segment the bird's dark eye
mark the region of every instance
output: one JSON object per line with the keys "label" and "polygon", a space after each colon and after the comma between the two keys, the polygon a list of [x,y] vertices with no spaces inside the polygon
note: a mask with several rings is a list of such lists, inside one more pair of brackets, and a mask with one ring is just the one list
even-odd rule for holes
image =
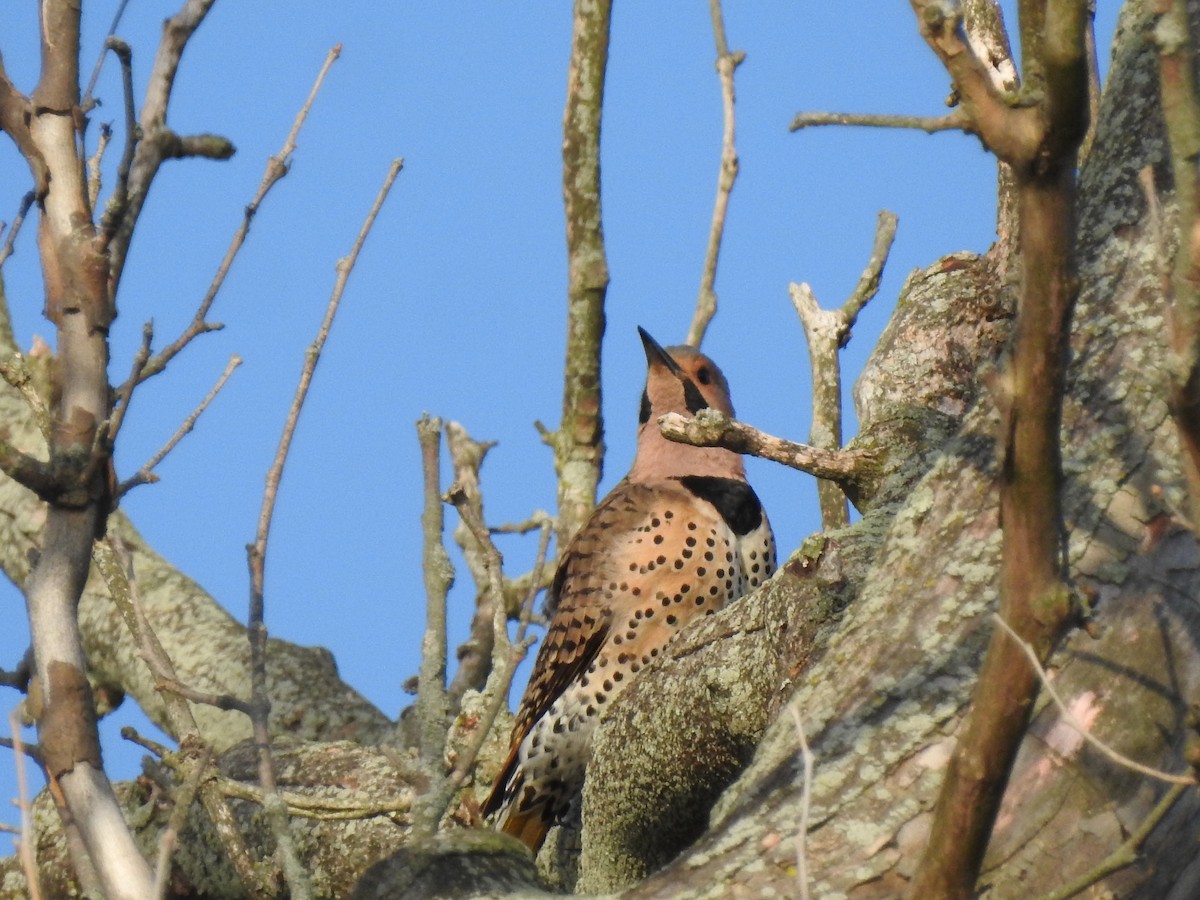
{"label": "bird's dark eye", "polygon": [[700,384],[705,385],[709,385],[712,380],[710,371],[706,366],[702,366],[697,370],[696,377]]}

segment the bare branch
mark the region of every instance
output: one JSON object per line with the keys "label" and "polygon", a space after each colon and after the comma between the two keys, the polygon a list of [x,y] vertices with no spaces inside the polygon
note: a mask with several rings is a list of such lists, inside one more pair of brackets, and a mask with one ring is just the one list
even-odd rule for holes
{"label": "bare branch", "polygon": [[13,707],[8,718],[14,752],[14,761],[18,791],[18,799],[17,803],[20,813],[20,839],[17,843],[17,849],[29,894],[30,900],[40,900],[42,892],[35,854],[36,840],[33,827],[32,810],[28,794],[28,781],[26,777],[25,764],[26,749],[21,736],[21,723],[18,709]]}
{"label": "bare branch", "polygon": [[[440,448],[442,424],[441,419],[424,416],[416,423],[421,451],[424,492],[424,505],[421,520],[423,536],[423,569],[426,595],[426,625],[422,643],[416,714],[418,718],[420,759],[432,781],[441,776],[447,720],[449,715],[445,683],[447,642],[446,633],[446,600],[454,577],[453,570],[443,544],[444,515],[440,484]],[[436,829],[439,816],[423,815],[414,819],[426,833],[432,834]]]}
{"label": "bare branch", "polygon": [[0,471],[43,499],[73,508],[79,508],[88,504],[90,499],[87,481],[79,479],[76,466],[60,461],[43,462],[23,452],[5,440],[0,439]]}
{"label": "bare branch", "polygon": [[134,389],[139,382],[140,376],[150,357],[154,334],[153,321],[144,322],[142,330],[142,340],[131,362],[131,373],[125,382],[115,393],[113,404],[113,411],[108,422],[108,438],[111,444],[115,442],[128,411]]}
{"label": "bare branch", "polygon": [[88,182],[88,202],[90,207],[94,212],[102,186],[102,179],[101,164],[112,136],[112,129],[109,123],[101,123],[96,150],[87,160]]}
{"label": "bare branch", "polygon": [[30,127],[33,109],[31,100],[15,88],[8,75],[0,58],[0,129],[10,136],[29,166],[34,185],[33,193],[37,198],[46,195],[49,183],[49,172],[41,150],[33,139]]}
{"label": "bare branch", "polygon": [[536,510],[529,519],[523,521],[490,526],[489,531],[493,534],[524,534],[541,529],[549,518],[552,528],[554,524],[553,517],[541,510]]}
{"label": "bare branch", "polygon": [[729,200],[738,173],[739,165],[735,142],[735,101],[734,76],[737,66],[746,59],[743,51],[731,53],[728,48],[720,0],[710,0],[709,4],[717,55],[716,66],[721,86],[723,110],[723,138],[718,183],[703,271],[695,310],[685,343],[698,348],[701,344],[706,330],[717,309],[717,298],[714,285]]}
{"label": "bare branch", "polygon": [[24,195],[17,214],[9,228],[8,233],[3,245],[0,249],[0,268],[13,255],[15,242],[25,218],[35,199],[35,192],[29,191]]}
{"label": "bare branch", "polygon": [[[365,798],[357,804],[339,799],[327,799],[280,790],[279,796],[286,805],[289,815],[312,819],[329,820],[353,820],[393,815],[410,811],[411,805],[407,797],[392,800],[375,797]],[[260,788],[213,772],[213,784],[227,797],[248,801],[263,805],[264,795]]]}
{"label": "bare branch", "polygon": [[678,413],[669,413],[659,419],[660,430],[668,439],[698,446],[717,446],[773,461],[843,485],[852,485],[865,478],[868,470],[873,471],[881,464],[881,454],[871,450],[826,450],[774,437],[738,421],[729,419],[717,410],[705,409],[690,419]]}
{"label": "bare branch", "polygon": [[207,774],[212,755],[211,748],[205,746],[200,760],[189,777],[173,797],[174,805],[166,829],[160,838],[155,868],[154,881],[155,897],[159,900],[165,900],[170,883],[171,861],[179,834],[187,824],[187,814],[200,786],[202,780]]}
{"label": "bare branch", "polygon": [[[541,589],[535,582],[530,587],[522,604],[516,636],[509,645],[509,658],[498,670],[494,669],[495,683],[490,686],[491,699],[478,725],[473,741],[460,756],[448,779],[451,792],[458,791],[470,773],[501,709],[505,707],[513,678],[533,641],[527,634],[534,602]],[[549,519],[543,522],[534,571],[540,571],[545,562],[552,530],[551,523]],[[507,637],[506,628],[503,637]]]}
{"label": "bare branch", "polygon": [[[953,82],[956,99],[961,105],[961,129],[979,135],[985,144],[997,157],[1017,167],[1022,167],[1034,159],[1044,137],[1043,125],[1037,110],[1030,106],[1014,106],[993,79],[991,70],[978,58],[963,31],[962,12],[958,5],[931,0],[911,0],[922,37],[942,62]],[[1026,44],[1026,57],[1033,55],[1033,50]]]}
{"label": "bare branch", "polygon": [[279,152],[268,158],[265,172],[254,196],[244,209],[243,218],[209,287],[192,320],[182,334],[149,361],[139,377],[139,381],[147,379],[161,372],[171,360],[193,339],[201,334],[220,329],[221,325],[207,322],[207,316],[238,253],[246,240],[254,217],[269,192],[289,171],[290,157],[296,148],[296,140],[330,68],[340,54],[341,45],[336,45],[329,52],[302,107],[298,112]]}
{"label": "bare branch", "polygon": [[393,161],[371,208],[349,253],[337,262],[335,282],[325,314],[317,335],[305,354],[305,361],[274,459],[269,469],[254,543],[248,547],[251,587],[247,630],[251,649],[252,713],[254,739],[259,755],[259,774],[264,793],[264,807],[276,844],[279,863],[293,898],[305,898],[311,895],[311,889],[288,827],[286,805],[279,800],[270,748],[269,720],[270,700],[267,694],[266,658],[267,632],[264,620],[264,583],[265,561],[270,528],[282,473],[314,372],[359,253],[403,164],[401,159]]}
{"label": "bare branch", "polygon": [[503,557],[491,538],[486,527],[465,491],[458,485],[453,485],[446,496],[455,507],[464,523],[478,544],[486,570],[489,605],[493,612],[493,621],[498,624],[493,653],[493,666],[504,661],[509,651],[507,635],[507,617],[504,601],[503,576]]}
{"label": "bare branch", "polygon": [[108,51],[107,39],[114,36],[128,4],[129,0],[120,0],[107,32],[105,45],[99,53],[90,78],[82,98],[80,106],[84,113],[89,112],[95,104],[93,94]]}
{"label": "bare branch", "polygon": [[[1075,261],[1076,159],[1087,121],[1087,64],[1084,42],[1086,0],[1020,5],[1025,84],[1040,90],[1038,99],[1018,108],[1010,106],[964,38],[958,8],[926,0],[913,0],[923,35],[950,73],[963,104],[988,148],[1013,167],[1020,214],[1019,252],[1022,275],[1008,373],[1012,396],[1001,425],[1000,518],[1002,524],[1001,615],[1043,660],[1047,658],[1070,625],[1073,610],[1063,547],[1061,421],[1071,316],[1079,289]],[[935,810],[930,839],[910,887],[910,896],[959,898],[972,895],[1010,773],[1040,686],[1035,673],[1021,662],[1021,651],[1000,632],[992,633],[969,710],[948,766]]]}
{"label": "bare branch", "polygon": [[27,693],[32,673],[32,649],[27,649],[25,653],[12,672],[0,668],[0,686],[14,688],[23,693]]}
{"label": "bare branch", "polygon": [[[492,645],[497,648],[486,692],[490,699],[475,729],[474,737],[460,755],[449,775],[445,779],[437,807],[443,816],[451,800],[475,767],[475,762],[501,710],[508,705],[512,679],[533,642],[533,638],[526,636],[534,602],[541,588],[534,582],[523,599],[515,640],[509,641],[508,620],[498,614],[494,620],[497,631]],[[542,524],[537,557],[534,563],[534,571],[539,571],[546,562],[546,552],[550,546],[551,522],[547,519]],[[491,578],[493,594],[496,590],[496,581],[504,581],[499,569],[504,560],[493,545],[487,556],[491,561],[487,568],[497,573]],[[467,527],[487,545],[493,544],[481,521],[476,520],[469,510]]]}
{"label": "bare branch", "polygon": [[[791,284],[788,291],[804,329],[812,372],[813,422],[809,437],[810,445],[821,449],[838,450],[842,443],[842,397],[839,352],[849,341],[852,329],[861,310],[877,292],[896,229],[897,217],[890,212],[880,211],[872,252],[855,289],[839,310],[822,310],[808,284]],[[827,530],[843,527],[850,523],[845,493],[837,484],[823,479],[818,485],[823,528]]]}
{"label": "bare branch", "polygon": [[796,114],[788,129],[793,132],[809,127],[834,125],[890,128],[920,130],[931,134],[937,132],[950,130],[959,131],[970,131],[970,119],[961,109],[943,116],[914,116],[879,114],[836,113],[824,112],[807,112]]}
{"label": "bare branch", "polygon": [[543,436],[553,448],[558,485],[558,546],[563,547],[586,520],[594,506],[604,455],[601,391],[601,342],[605,326],[604,302],[609,279],[601,221],[600,162],[599,143],[611,15],[611,0],[575,0],[571,52],[563,130],[563,187],[566,221],[568,268],[567,334],[562,419],[558,432]]}
{"label": "bare branch", "polygon": [[[454,529],[454,538],[461,550],[476,586],[475,608],[467,641],[460,645],[456,654],[459,664],[447,692],[448,710],[453,715],[467,689],[483,689],[491,669],[494,644],[494,624],[493,592],[490,586],[491,556],[466,523],[460,511],[460,524]],[[482,462],[494,443],[475,441],[459,423],[449,422],[446,426],[446,438],[454,473],[451,501],[457,506],[468,504],[474,519],[483,523],[484,518],[479,480]],[[507,595],[501,601],[507,607]]]}
{"label": "bare branch", "polygon": [[[534,601],[539,591],[537,583],[531,585],[522,602],[516,636],[510,643],[507,632],[507,616],[503,612],[503,593],[502,556],[492,541],[483,521],[477,516],[465,493],[451,488],[450,498],[468,528],[483,548],[487,562],[489,590],[494,617],[493,662],[486,693],[490,698],[472,740],[458,759],[453,769],[442,785],[435,809],[439,810],[439,819],[471,771],[501,709],[505,707],[513,677],[532,642],[526,635]],[[543,524],[534,571],[539,571],[544,564],[551,534],[550,521]]]}
{"label": "bare branch", "polygon": [[100,225],[106,243],[118,226],[127,208],[130,170],[141,134],[137,121],[132,81],[132,53],[128,44],[110,35],[104,45],[117,56],[121,66],[125,120],[125,133],[123,153],[117,169],[115,185]]}
{"label": "bare branch", "polygon": [[882,274],[893,244],[898,223],[898,217],[890,211],[881,210],[878,215],[876,229],[871,254],[853,293],[842,306],[840,313],[845,321],[846,336],[841,340],[840,346],[844,346],[860,312],[877,293],[880,285]]}
{"label": "bare branch", "polygon": [[158,479],[153,471],[187,434],[193,430],[197,421],[223,388],[234,371],[242,362],[241,358],[235,355],[230,358],[225,369],[213,387],[164,445],[130,478],[120,484],[116,492],[118,498],[123,496],[131,489],[141,484],[152,483]]}
{"label": "bare branch", "polygon": [[120,734],[123,739],[129,741],[146,750],[159,760],[168,756],[172,752],[168,747],[142,735],[133,726],[125,726],[120,729]]}

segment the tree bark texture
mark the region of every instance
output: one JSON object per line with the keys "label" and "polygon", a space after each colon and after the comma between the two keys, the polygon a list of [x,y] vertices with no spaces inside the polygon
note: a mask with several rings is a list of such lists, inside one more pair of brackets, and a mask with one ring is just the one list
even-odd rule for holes
{"label": "tree bark texture", "polygon": [[597,486],[601,478],[604,452],[600,373],[601,345],[605,327],[604,303],[609,279],[601,216],[600,134],[611,17],[611,0],[576,0],[563,127],[563,187],[568,265],[567,332],[562,422],[552,440],[559,483],[557,542],[561,549],[583,525],[595,504]]}
{"label": "tree bark texture", "polygon": [[[890,898],[904,894],[928,839],[933,807],[992,629],[999,592],[999,412],[987,384],[1010,334],[1014,306],[1005,246],[985,256],[954,254],[909,277],[888,328],[855,388],[861,435],[850,445],[880,449],[888,455],[860,523],[805,541],[766,587],[687,632],[613,704],[598,731],[583,806],[582,888],[635,898],[795,896],[803,765],[790,705],[799,715],[815,759],[806,859],[815,897]],[[1186,507],[1178,437],[1169,413],[1170,357],[1161,287],[1163,251],[1148,224],[1138,172],[1152,166],[1164,205],[1173,202],[1149,16],[1137,4],[1123,15],[1093,148],[1079,179],[1079,298],[1071,337],[1062,425],[1066,546],[1071,578],[1093,602],[1096,637],[1074,630],[1049,661],[1055,687],[1093,734],[1141,763],[1183,773],[1189,706],[1200,687],[1200,546],[1176,515]],[[1136,830],[1167,787],[1115,764],[1087,745],[1044,698],[1038,703],[1006,792],[984,866],[981,886],[988,898],[1037,897],[1094,867]],[[243,677],[240,628],[138,541],[141,590],[186,682],[244,695]],[[271,673],[280,683],[275,726],[307,740],[378,740],[390,723],[339,683],[320,653],[279,646],[291,663]],[[1125,900],[1191,897],[1200,889],[1200,798],[1188,789],[1150,836],[1136,864],[1107,876],[1100,885]],[[430,849],[410,845],[372,871],[374,896],[397,896],[378,884],[414,885],[414,896],[438,896],[436,886],[421,890],[411,872],[435,858],[477,865],[476,895],[529,896],[540,890],[518,857],[450,829]],[[101,683],[123,686],[154,710],[153,691],[115,613],[99,595],[87,595],[83,620],[91,668]],[[320,855],[384,859],[407,836],[405,815],[395,813],[386,841],[359,820],[322,822],[319,839],[299,838],[317,871]],[[6,571],[22,580],[39,506],[7,481],[0,488],[0,546]],[[406,796],[408,774],[360,776],[366,762],[351,777],[376,795]],[[300,749],[310,761],[376,752],[329,742]],[[1,415],[8,421],[29,421],[12,391],[0,390]],[[350,882],[313,875],[324,896]],[[189,632],[196,617],[212,621],[211,630]],[[233,715],[196,709],[219,724]],[[305,779],[301,767],[289,771],[288,783]],[[216,734],[245,725],[212,724]]]}

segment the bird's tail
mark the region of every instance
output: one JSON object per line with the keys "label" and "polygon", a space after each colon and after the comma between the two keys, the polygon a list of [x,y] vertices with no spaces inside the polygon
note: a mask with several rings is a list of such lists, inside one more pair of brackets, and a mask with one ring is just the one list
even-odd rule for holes
{"label": "bird's tail", "polygon": [[548,809],[543,805],[539,805],[526,812],[518,812],[514,803],[502,812],[498,822],[498,829],[511,835],[524,843],[536,855],[544,842],[552,823],[546,814]]}

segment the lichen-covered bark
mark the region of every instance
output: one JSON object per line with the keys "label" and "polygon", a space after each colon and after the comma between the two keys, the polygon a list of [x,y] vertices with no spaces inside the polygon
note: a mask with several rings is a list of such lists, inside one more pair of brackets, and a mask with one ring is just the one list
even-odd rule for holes
{"label": "lichen-covered bark", "polygon": [[[877,555],[903,498],[911,498],[913,483],[939,459],[939,450],[952,436],[973,393],[978,368],[995,357],[1005,338],[1003,302],[989,277],[991,260],[963,254],[909,279],[899,311],[861,388],[862,441],[889,448],[885,475],[862,522],[853,527],[810,539],[767,586],[683,636],[633,685],[606,716],[597,733],[585,794],[581,889],[610,890],[630,885],[675,856],[704,831],[709,807],[737,775],[767,726],[799,685],[812,686],[823,663],[846,670],[860,664],[866,683],[875,659],[869,652],[857,660],[841,660],[847,628],[860,621],[861,589],[878,566]],[[725,809],[745,790],[760,803],[755,785],[743,779],[720,802]],[[803,708],[804,719],[812,725],[813,710]]]}
{"label": "lichen-covered bark", "polygon": [[[307,812],[293,813],[291,829],[308,868],[315,897],[339,898],[348,896],[366,868],[398,851],[407,839],[411,820],[408,807],[420,782],[415,759],[346,742],[322,744],[281,744],[274,749],[280,789],[291,803],[304,803]],[[173,858],[172,884],[179,895],[230,898],[246,896],[200,804],[194,804]],[[63,836],[53,806],[43,792],[35,803],[35,824],[38,832],[37,857],[46,895],[53,897],[78,896]],[[117,786],[122,805],[143,852],[151,859],[173,808],[147,778]],[[240,833],[251,847],[269,847],[272,839],[261,806],[252,800],[231,800]],[[257,782],[256,751],[248,741],[223,757],[220,772],[252,788]],[[378,806],[383,798],[394,808],[386,814],[362,815],[354,811]],[[0,891],[0,898],[23,896]]]}
{"label": "lichen-covered bark", "polygon": [[[1200,556],[1193,536],[1173,522],[1182,500],[1177,440],[1167,414],[1168,363],[1156,261],[1160,255],[1142,221],[1144,207],[1135,178],[1140,167],[1164,161],[1145,17],[1129,16],[1124,22],[1094,151],[1082,179],[1080,261],[1082,282],[1063,423],[1068,549],[1073,579],[1095,596],[1096,639],[1077,631],[1053,659],[1057,688],[1100,738],[1145,764],[1181,771],[1187,704],[1200,686],[1200,658],[1195,641],[1200,623]],[[925,476],[908,486],[851,604],[831,630],[826,647],[801,673],[793,696],[817,760],[807,858],[816,897],[893,897],[902,894],[929,833],[930,811],[992,626],[1000,546],[995,485],[998,417],[988,392],[977,392],[957,438],[936,453]],[[1051,889],[1094,866],[1139,824],[1166,787],[1118,767],[1084,744],[1051,706],[1041,705],[1018,759],[984,871],[990,897],[1029,897]],[[707,834],[668,867],[631,890],[629,896],[750,896],[794,890],[802,778],[795,725],[784,715],[772,723],[750,767],[718,803]],[[1123,897],[1160,897],[1181,884],[1200,825],[1200,804],[1189,794],[1152,836],[1143,865],[1109,876],[1104,885]],[[906,324],[914,314],[911,287],[871,364],[897,375],[911,369],[933,387],[939,358],[958,368],[951,342],[928,342],[938,329]],[[884,418],[893,400],[900,418],[915,392],[907,378],[894,388],[876,369],[858,392],[861,419]],[[651,723],[652,709],[625,709],[624,696],[609,715]],[[726,613],[731,632],[769,591]],[[949,310],[960,300],[952,281],[936,303]],[[975,324],[984,329],[1002,322],[1002,305]],[[624,787],[613,768],[607,788],[619,797]],[[661,694],[671,694],[672,673],[662,672]]]}

